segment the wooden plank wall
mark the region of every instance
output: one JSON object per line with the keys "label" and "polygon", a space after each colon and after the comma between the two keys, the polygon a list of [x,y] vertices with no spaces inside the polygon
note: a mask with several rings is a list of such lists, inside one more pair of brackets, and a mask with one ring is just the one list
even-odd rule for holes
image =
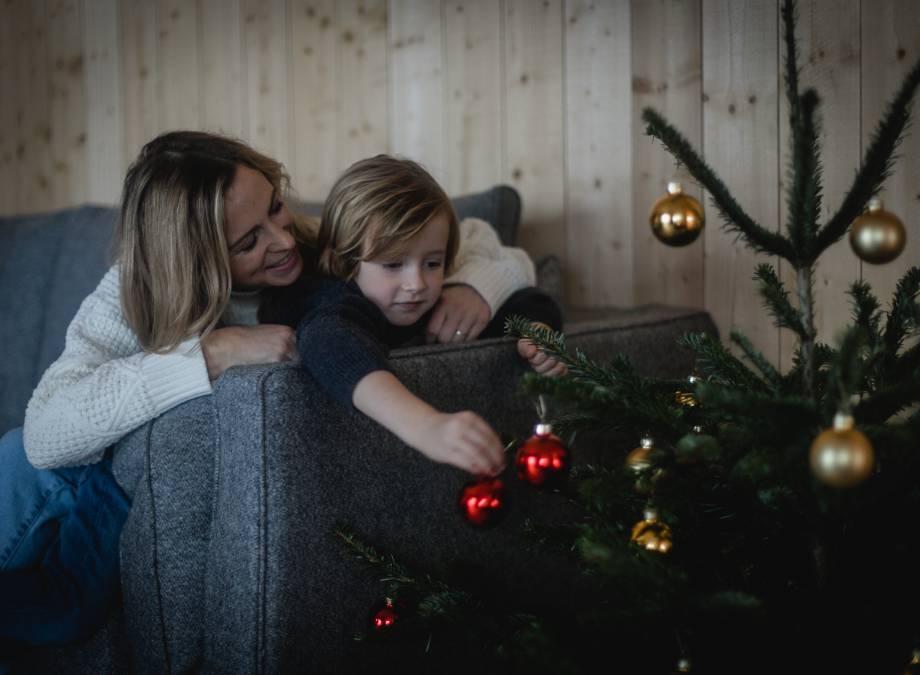
{"label": "wooden plank wall", "polygon": [[[217,130],[241,137],[287,163],[299,197],[321,200],[340,171],[357,158],[381,152],[403,153],[424,163],[453,195],[507,182],[521,191],[524,206],[521,242],[535,257],[554,252],[564,261],[571,303],[628,306],[652,302],[707,307],[726,337],[732,328],[745,332],[775,362],[788,365],[794,341],[770,325],[749,278],[757,261],[773,262],[791,287],[793,275],[775,260],[753,255],[721,229],[713,208],[701,240],[683,249],[666,248],[651,236],[646,220],[649,207],[675,176],[691,194],[702,195],[659,145],[644,135],[640,110],[650,104],[664,113],[702,152],[754,218],[770,228],[785,226],[784,185],[789,154],[786,104],[781,80],[784,49],[776,0],[132,0],[0,0],[0,214],[42,211],[87,202],[115,203],[124,171],[143,143],[161,131],[181,127]],[[920,17],[914,0],[799,0],[799,35],[803,86],[815,86],[822,97],[825,215],[831,213],[846,190],[885,104],[920,51]],[[879,267],[860,264],[844,241],[832,247],[816,272],[820,338],[830,341],[848,315],[847,284],[865,277],[886,300],[908,264],[920,262],[920,132],[901,145],[901,157],[883,195],[887,207],[900,214],[909,230],[907,251],[894,263]]]}

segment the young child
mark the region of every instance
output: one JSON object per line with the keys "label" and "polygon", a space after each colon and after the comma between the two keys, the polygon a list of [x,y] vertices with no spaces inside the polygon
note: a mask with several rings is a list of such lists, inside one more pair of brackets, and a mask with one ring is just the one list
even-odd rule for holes
{"label": "young child", "polygon": [[[428,172],[415,162],[382,155],[355,163],[338,179],[325,203],[318,240],[320,270],[332,278],[315,280],[301,298],[300,308],[305,313],[296,334],[302,364],[333,397],[348,408],[352,405],[432,460],[450,464],[477,475],[494,475],[503,469],[503,450],[497,435],[485,421],[472,412],[442,413],[412,394],[393,374],[386,359],[389,349],[423,340],[428,317],[438,301],[446,273],[456,262],[458,240],[497,237],[489,224],[472,218],[459,223],[447,195]],[[508,297],[493,313],[493,318],[478,337],[501,336],[507,315],[518,314],[557,330],[561,327],[561,311],[548,296],[534,288],[525,288]],[[518,350],[538,372],[557,376],[565,366],[547,357],[525,341],[519,341]]]}

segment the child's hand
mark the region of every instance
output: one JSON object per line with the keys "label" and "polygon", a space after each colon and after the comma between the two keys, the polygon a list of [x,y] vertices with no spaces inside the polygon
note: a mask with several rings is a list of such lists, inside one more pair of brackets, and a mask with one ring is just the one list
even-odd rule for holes
{"label": "child's hand", "polygon": [[[547,355],[541,351],[529,340],[523,338],[518,340],[517,347],[520,356],[528,361],[533,370],[540,374],[550,377],[556,377],[565,375],[568,371],[566,365],[554,358]],[[533,322],[533,326],[550,329],[550,327],[540,322]]]}
{"label": "child's hand", "polygon": [[431,426],[424,431],[416,447],[424,454],[434,461],[450,464],[473,474],[494,476],[504,469],[504,454],[502,445],[498,437],[492,429],[481,417],[469,411],[454,413],[439,413]]}

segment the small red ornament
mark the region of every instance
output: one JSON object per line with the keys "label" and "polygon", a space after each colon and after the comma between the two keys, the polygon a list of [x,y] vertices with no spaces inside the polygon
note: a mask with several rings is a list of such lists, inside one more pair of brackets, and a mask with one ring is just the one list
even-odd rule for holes
{"label": "small red ornament", "polygon": [[505,495],[503,482],[497,478],[483,478],[466,484],[461,490],[458,503],[462,514],[470,524],[480,527],[487,527],[497,524],[503,517],[507,510],[507,499]]}
{"label": "small red ornament", "polygon": [[394,607],[393,602],[390,598],[386,598],[383,607],[376,611],[373,617],[373,627],[377,630],[384,630],[390,627],[397,621],[398,617]]}
{"label": "small red ornament", "polygon": [[550,424],[539,423],[534,427],[534,435],[523,444],[516,454],[516,464],[519,478],[535,486],[542,487],[555,487],[562,480],[569,468],[569,452],[560,438],[553,434]]}

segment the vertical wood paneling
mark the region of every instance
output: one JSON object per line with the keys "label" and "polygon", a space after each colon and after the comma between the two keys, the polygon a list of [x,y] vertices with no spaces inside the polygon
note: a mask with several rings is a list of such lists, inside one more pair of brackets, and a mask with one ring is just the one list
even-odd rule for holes
{"label": "vertical wood paneling", "polygon": [[242,51],[239,0],[199,0],[198,8],[200,40],[199,45],[201,71],[200,75],[201,91],[201,125],[204,129],[221,132],[234,136],[240,136],[244,133],[243,116]]}
{"label": "vertical wood paneling", "polygon": [[292,39],[291,50],[293,117],[291,124],[295,156],[290,169],[294,187],[302,198],[322,201],[328,193],[340,169],[336,152],[338,138],[341,132],[338,120],[337,84],[339,76],[336,57],[337,29],[335,22],[336,0],[293,0],[291,8]]}
{"label": "vertical wood paneling", "polygon": [[137,155],[142,146],[160,131],[158,90],[161,74],[158,64],[157,51],[159,28],[157,5],[146,0],[120,0],[121,56],[121,79],[124,164],[130,163]]}
{"label": "vertical wood paneling", "polygon": [[49,208],[56,208],[86,200],[87,182],[86,168],[87,124],[90,120],[84,109],[84,55],[80,0],[51,0],[48,6],[47,24],[49,37],[48,46],[51,144],[50,148],[52,172],[50,191]]}
{"label": "vertical wood paneling", "polygon": [[51,140],[48,58],[48,31],[46,1],[13,0],[13,21],[15,26],[18,57],[13,95],[10,101],[4,101],[4,105],[13,105],[15,110],[17,170],[13,174],[16,191],[15,211],[47,211],[51,202],[51,188],[52,172],[50,146]]}
{"label": "vertical wood paneling", "polygon": [[199,76],[198,29],[197,5],[183,0],[158,0],[158,20],[159,28],[157,46],[159,121],[163,131],[181,129],[194,129],[200,127],[200,99],[201,93]]}
{"label": "vertical wood paneling", "polygon": [[290,165],[295,149],[288,143],[289,99],[287,25],[286,4],[284,0],[243,0],[243,29],[244,53],[247,75],[243,95],[248,112],[246,136],[257,149],[274,157],[286,165]]}
{"label": "vertical wood paneling", "polygon": [[390,116],[389,145],[391,152],[418,161],[442,184],[446,177],[444,142],[444,76],[441,3],[428,0],[391,0],[389,8],[389,96]]}
{"label": "vertical wood paneling", "polygon": [[388,128],[387,26],[388,22],[387,4],[385,0],[343,0],[337,4],[339,32],[338,46],[339,80],[339,106],[338,161],[342,169],[360,159],[389,150]]}
{"label": "vertical wood paneling", "polygon": [[14,24],[14,13],[12,3],[2,2],[0,6],[0,101],[6,102],[0,105],[0,215],[14,214],[17,209],[15,182],[15,172],[19,171],[21,159],[17,152],[17,133],[16,110],[12,103],[17,82],[18,46]]}
{"label": "vertical wood paneling", "polygon": [[[865,148],[888,103],[896,93],[909,69],[920,57],[920,13],[914,0],[890,0],[882,4],[862,2],[862,33],[864,37],[862,57],[862,135]],[[897,214],[902,220],[907,231],[907,242],[904,252],[894,262],[878,266],[866,263],[862,264],[862,274],[887,310],[898,280],[910,266],[920,264],[920,160],[920,97],[914,95],[912,127],[898,149],[899,157],[881,195],[885,208]]]}
{"label": "vertical wood paneling", "polygon": [[[702,307],[704,298],[704,242],[707,235],[706,229],[693,244],[680,248],[667,247],[654,237],[648,224],[648,214],[654,202],[666,193],[666,185],[670,180],[679,179],[686,193],[702,200],[702,191],[683,167],[677,168],[674,160],[659,143],[645,134],[640,112],[649,105],[662,113],[698,151],[702,151],[701,92],[701,0],[632,0],[632,35],[644,38],[632,40],[633,115],[632,120],[633,150],[632,175],[634,240],[632,249],[636,304],[661,303],[681,306]],[[711,213],[708,229],[718,228],[718,223]]]}
{"label": "vertical wood paneling", "polygon": [[[823,206],[819,223],[823,224],[835,213],[849,188],[860,161],[859,0],[840,0],[832,5],[818,0],[799,1],[797,30],[801,68],[800,90],[815,87],[820,97],[819,118],[822,124],[821,153],[823,168]],[[850,299],[846,292],[852,282],[859,278],[859,261],[852,253],[847,240],[843,239],[827,250],[816,266],[814,292],[816,311],[815,324],[820,341],[833,345],[839,331],[848,320]],[[784,179],[790,162],[788,104],[785,94],[780,92],[780,158]],[[790,365],[797,341],[792,332],[782,329],[780,362],[784,368]],[[790,265],[783,260],[783,279],[788,289],[795,289],[795,274]],[[781,194],[781,220],[785,229],[787,210],[785,187]]]}
{"label": "vertical wood paneling", "polygon": [[[520,244],[535,256],[553,253],[561,256],[569,275],[580,262],[566,258],[564,148],[563,25],[563,8],[560,0],[548,0],[538,3],[525,0],[505,0],[504,69],[505,107],[503,126],[505,150],[504,180],[518,189],[522,197],[523,208]],[[585,300],[574,296],[570,300]]]}
{"label": "vertical wood paneling", "polygon": [[113,204],[118,200],[123,176],[127,167],[122,164],[123,152],[120,119],[120,94],[118,13],[116,0],[94,0],[84,4],[84,46],[86,75],[85,80],[87,129],[86,136],[86,170],[87,174],[86,197],[88,201]]}
{"label": "vertical wood paneling", "polygon": [[493,0],[463,0],[444,4],[445,80],[447,181],[445,187],[450,195],[464,194],[492,186],[502,181],[502,97],[501,46],[502,4]]}
{"label": "vertical wood paneling", "polygon": [[[778,222],[777,72],[778,60],[777,5],[774,0],[752,0],[743,4],[726,0],[705,0],[703,7],[703,128],[705,157],[750,216],[765,227],[775,227]],[[740,330],[774,363],[778,358],[778,333],[762,305],[751,277],[757,263],[768,261],[776,265],[777,260],[755,255],[732,235],[720,230],[717,212],[707,203],[709,223],[705,244],[706,255],[705,306],[712,314],[724,340],[732,329]]]}
{"label": "vertical wood paneling", "polygon": [[[781,227],[786,208],[778,185],[788,158],[788,130],[780,78],[778,0],[440,0],[0,0],[0,213],[29,212],[93,200],[114,201],[126,166],[144,143],[167,128],[207,128],[236,134],[285,162],[302,198],[323,199],[337,174],[355,160],[388,150],[412,156],[426,164],[453,195],[507,182],[521,190],[524,209],[520,243],[535,257],[550,253],[562,256],[572,303],[592,305],[656,302],[707,307],[725,336],[734,327],[746,332],[769,357],[787,366],[793,341],[773,328],[750,278],[758,258],[720,229],[719,216],[707,202],[709,226],[698,244],[671,250],[651,237],[646,212],[675,172],[672,158],[645,136],[638,115],[645,104],[658,108],[698,147],[751,215],[766,227]],[[913,0],[801,0],[799,7],[803,86],[815,84],[823,101],[825,217],[836,208],[877,120],[920,48],[920,19]],[[898,278],[920,255],[915,213],[920,202],[920,137],[915,128],[900,148],[900,158],[882,196],[909,228],[907,251],[895,262],[881,267],[862,265],[861,272],[886,303]],[[819,338],[827,341],[848,318],[846,287],[861,268],[843,241],[822,259],[816,278]]]}
{"label": "vertical wood paneling", "polygon": [[631,306],[633,302],[633,250],[631,121],[630,12],[629,0],[601,3],[584,0],[570,0],[566,4],[565,73],[566,165],[566,258],[569,262],[568,291],[581,304],[603,306]]}

